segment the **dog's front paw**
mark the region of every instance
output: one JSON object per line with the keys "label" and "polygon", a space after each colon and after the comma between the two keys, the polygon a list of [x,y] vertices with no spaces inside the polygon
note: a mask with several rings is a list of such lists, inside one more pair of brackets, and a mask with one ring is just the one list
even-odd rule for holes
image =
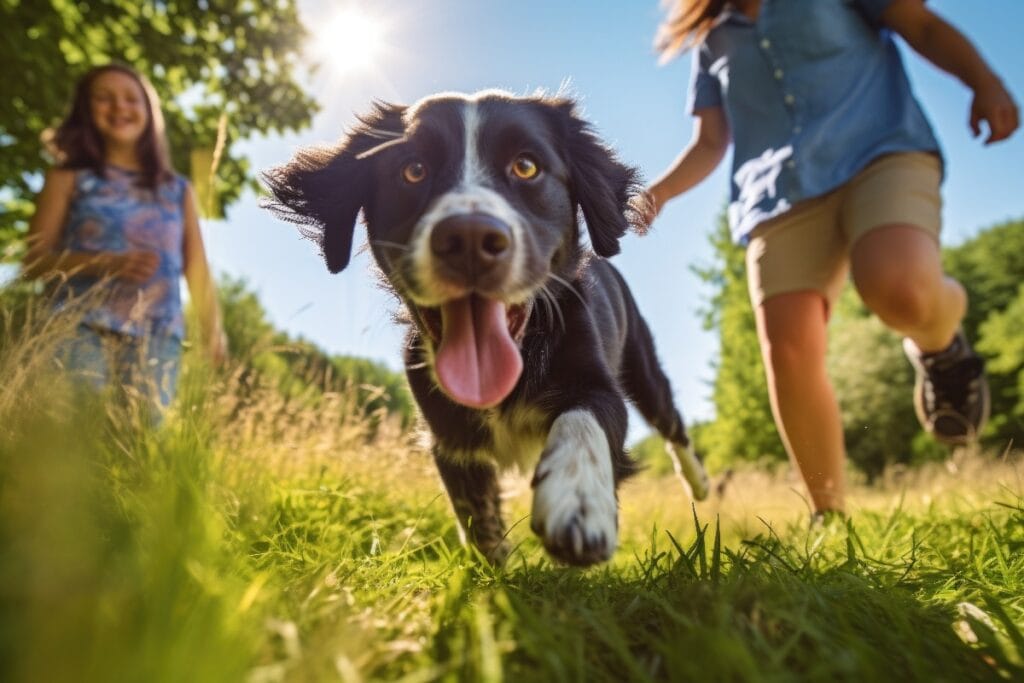
{"label": "dog's front paw", "polygon": [[617,504],[610,452],[604,431],[588,411],[577,410],[560,416],[554,423],[533,479],[534,494],[531,527],[553,557],[568,564],[586,566],[609,559],[617,545]]}

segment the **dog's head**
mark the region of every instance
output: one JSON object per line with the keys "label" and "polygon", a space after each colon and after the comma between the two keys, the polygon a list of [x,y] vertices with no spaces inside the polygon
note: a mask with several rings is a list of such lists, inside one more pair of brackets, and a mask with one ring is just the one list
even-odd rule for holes
{"label": "dog's head", "polygon": [[408,306],[429,344],[439,385],[455,401],[478,409],[498,404],[513,390],[523,366],[518,349],[535,297],[551,283],[573,279],[581,254],[577,213],[582,212],[594,253],[607,257],[619,252],[619,240],[627,229],[627,200],[637,189],[637,171],[619,162],[578,115],[572,100],[546,97],[521,97],[490,91],[470,96],[450,94],[429,97],[410,107],[378,103],[337,146],[301,150],[288,164],[263,174],[274,199],[266,204],[282,218],[303,225],[303,233],[319,243],[330,272],[338,272],[348,265],[357,215],[363,210],[370,247],[383,273]]}

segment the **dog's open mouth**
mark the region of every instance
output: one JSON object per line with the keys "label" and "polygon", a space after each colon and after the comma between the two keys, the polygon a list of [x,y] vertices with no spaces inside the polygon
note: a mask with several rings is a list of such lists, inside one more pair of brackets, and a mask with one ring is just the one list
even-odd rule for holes
{"label": "dog's open mouth", "polygon": [[442,304],[439,308],[419,308],[418,313],[436,346],[435,369],[441,388],[455,401],[466,406],[481,409],[495,406],[505,399],[514,388],[522,371],[522,360],[518,345],[525,331],[528,314],[527,306],[522,304],[512,305],[474,293]]}

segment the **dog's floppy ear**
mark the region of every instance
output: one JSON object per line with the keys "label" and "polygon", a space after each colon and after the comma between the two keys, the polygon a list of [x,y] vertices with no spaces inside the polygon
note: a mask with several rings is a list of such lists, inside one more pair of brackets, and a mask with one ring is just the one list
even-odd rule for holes
{"label": "dog's floppy ear", "polygon": [[318,243],[330,273],[337,273],[346,267],[349,262],[355,224],[359,211],[369,199],[371,188],[370,160],[366,158],[374,149],[404,136],[403,106],[377,102],[370,114],[359,117],[360,123],[336,145],[302,149],[286,164],[263,172],[262,179],[273,197],[261,203],[284,220],[298,224],[303,235]]}
{"label": "dog's floppy ear", "polygon": [[642,190],[639,171],[621,162],[613,151],[601,142],[590,125],[578,115],[575,103],[567,98],[555,101],[555,109],[560,112],[567,140],[565,152],[570,174],[570,189],[574,203],[582,210],[593,249],[599,256],[610,257],[620,252],[619,240],[631,225],[628,217],[634,214],[628,206],[628,199]]}

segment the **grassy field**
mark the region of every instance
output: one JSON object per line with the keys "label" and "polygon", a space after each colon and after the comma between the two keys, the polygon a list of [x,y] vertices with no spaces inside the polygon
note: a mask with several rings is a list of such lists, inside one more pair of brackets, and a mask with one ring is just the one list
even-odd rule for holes
{"label": "grassy field", "polygon": [[740,470],[714,499],[693,508],[674,478],[640,475],[621,491],[623,544],[611,564],[583,571],[552,565],[528,529],[529,490],[524,478],[509,479],[508,517],[517,549],[505,569],[492,569],[460,545],[447,503],[427,456],[413,438],[383,426],[374,436],[352,410],[353,396],[329,395],[314,408],[270,394],[241,397],[235,377],[211,385],[209,375],[195,368],[186,376],[178,409],[159,430],[141,426],[135,416],[105,402],[73,406],[58,378],[40,372],[47,353],[37,339],[6,344],[0,369],[0,681],[583,681],[1024,680],[1024,465],[1011,454],[960,453],[949,465],[891,476],[880,486],[851,492],[852,519],[812,528],[798,486],[783,474]]}

